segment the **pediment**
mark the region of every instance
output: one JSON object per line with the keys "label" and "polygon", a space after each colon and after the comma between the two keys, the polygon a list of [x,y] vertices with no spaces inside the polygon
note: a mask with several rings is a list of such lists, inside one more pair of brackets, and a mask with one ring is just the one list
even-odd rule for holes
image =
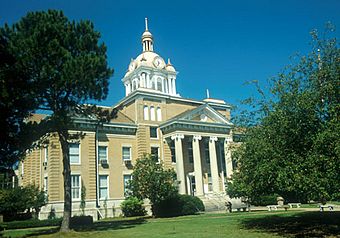
{"label": "pediment", "polygon": [[176,117],[177,120],[183,120],[196,122],[217,123],[222,124],[226,124],[230,125],[231,124],[225,117],[210,106],[207,104],[205,104],[195,109],[185,112],[182,114]]}

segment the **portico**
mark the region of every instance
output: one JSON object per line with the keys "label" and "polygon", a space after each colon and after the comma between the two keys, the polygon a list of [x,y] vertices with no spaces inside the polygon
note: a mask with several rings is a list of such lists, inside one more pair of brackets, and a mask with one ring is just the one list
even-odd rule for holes
{"label": "portico", "polygon": [[[188,194],[198,196],[202,196],[208,193],[221,193],[225,192],[225,176],[230,177],[232,169],[232,165],[229,150],[228,142],[231,136],[231,123],[227,122],[224,118],[216,118],[221,116],[207,105],[204,105],[192,111],[185,113],[179,117],[160,125],[165,141],[171,149],[172,157],[176,159],[172,161],[177,174],[178,188],[180,194]],[[195,120],[198,114],[203,115],[198,118],[209,118],[213,120],[209,121]]]}

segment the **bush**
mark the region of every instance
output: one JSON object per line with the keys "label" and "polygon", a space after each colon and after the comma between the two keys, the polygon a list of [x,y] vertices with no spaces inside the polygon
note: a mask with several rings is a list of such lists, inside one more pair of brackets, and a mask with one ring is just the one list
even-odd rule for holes
{"label": "bush", "polygon": [[192,215],[205,210],[203,202],[197,197],[192,196],[188,195],[180,195],[178,194],[168,199],[164,200],[157,204],[155,204],[155,214],[153,214],[157,217],[171,217],[185,215]]}
{"label": "bush", "polygon": [[142,201],[135,197],[130,197],[128,198],[122,202],[121,207],[123,214],[125,217],[142,216],[146,215],[146,211],[143,205],[143,201]]}
{"label": "bush", "polygon": [[70,224],[70,228],[71,228],[88,227],[93,225],[93,217],[91,216],[86,216],[83,215],[79,216],[75,216],[71,217]]}
{"label": "bush", "polygon": [[272,205],[277,204],[277,199],[278,195],[276,194],[272,194],[274,195],[266,195],[260,196],[257,198],[252,200],[251,203],[253,205],[257,206],[261,206]]}
{"label": "bush", "polygon": [[39,212],[41,207],[47,203],[47,198],[44,192],[39,190],[39,188],[32,185],[25,187],[18,187],[6,189],[0,189],[0,214],[4,215],[4,221],[21,220],[26,218],[31,218],[31,214],[23,215],[25,211],[29,211],[34,209],[36,217]]}
{"label": "bush", "polygon": [[182,208],[181,215],[190,215],[198,213],[196,212],[204,211],[205,209],[203,202],[198,197],[187,195],[180,195],[180,199],[182,203]]}
{"label": "bush", "polygon": [[60,226],[61,224],[62,218],[55,218],[57,219],[49,220],[43,220],[33,219],[22,221],[16,221],[0,223],[0,230],[9,229],[17,229],[30,228],[48,226]]}

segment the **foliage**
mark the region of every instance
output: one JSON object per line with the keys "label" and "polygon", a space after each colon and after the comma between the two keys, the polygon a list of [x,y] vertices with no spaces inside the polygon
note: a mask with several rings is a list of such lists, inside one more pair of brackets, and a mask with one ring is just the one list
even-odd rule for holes
{"label": "foliage", "polygon": [[86,188],[83,182],[82,181],[81,195],[80,208],[82,212],[83,217],[85,215],[86,201]]}
{"label": "foliage", "polygon": [[[232,197],[248,197],[250,201],[255,200],[258,196],[277,193],[288,201],[327,200],[338,196],[340,184],[340,120],[340,51],[335,38],[326,38],[320,39],[316,31],[312,32],[313,40],[313,48],[311,54],[299,58],[299,61],[289,66],[281,73],[270,81],[271,86],[268,97],[261,91],[261,99],[253,102],[254,107],[258,109],[258,121],[249,121],[256,126],[247,128],[245,141],[233,155],[238,163],[238,171],[234,173],[232,183],[229,183],[228,192]],[[326,28],[331,30],[330,35],[334,28]]]}
{"label": "foliage", "polygon": [[154,209],[156,204],[172,196],[177,193],[177,189],[175,185],[175,172],[171,169],[165,169],[162,164],[158,163],[149,155],[145,155],[144,157],[138,159],[135,166],[132,175],[132,179],[128,185],[131,195],[140,199],[149,199],[151,203],[151,209],[154,215],[156,215]]}
{"label": "foliage", "polygon": [[10,167],[25,154],[25,150],[29,148],[34,139],[32,134],[30,138],[24,136],[26,131],[31,129],[32,124],[26,124],[25,119],[38,107],[36,98],[34,82],[30,81],[28,76],[18,64],[18,60],[16,55],[10,51],[10,39],[4,33],[3,29],[0,28],[0,112],[0,122],[1,126],[0,135],[0,166]]}
{"label": "foliage", "polygon": [[146,215],[146,211],[143,205],[143,201],[135,197],[130,197],[128,198],[122,202],[121,207],[123,214],[125,217],[142,216]]}
{"label": "foliage", "polygon": [[5,220],[11,220],[19,218],[21,213],[25,212],[27,210],[34,209],[37,215],[39,212],[41,207],[47,204],[47,198],[44,191],[40,191],[37,187],[33,186],[22,187],[18,187],[11,189],[4,189],[0,190],[0,214],[3,214]]}
{"label": "foliage", "polygon": [[9,229],[20,229],[37,227],[52,226],[60,226],[62,219],[63,218],[56,218],[58,219],[49,220],[45,220],[33,219],[22,221],[15,221],[0,223],[0,230]]}
{"label": "foliage", "polygon": [[266,195],[260,196],[256,198],[254,198],[251,202],[251,204],[257,206],[261,206],[272,205],[277,204],[277,199],[278,195],[276,194],[272,195]]}
{"label": "foliage", "polygon": [[88,110],[81,105],[89,100],[101,100],[106,98],[108,91],[109,78],[114,71],[107,66],[106,46],[100,42],[100,33],[95,30],[93,25],[90,21],[70,22],[61,11],[50,10],[46,12],[30,12],[17,23],[10,27],[6,25],[1,31],[9,43],[8,51],[15,56],[17,66],[24,71],[30,82],[34,83],[36,99],[40,109],[49,111],[51,115],[45,121],[47,126],[43,128],[46,132],[55,132],[59,138],[61,146],[63,158],[64,192],[64,218],[61,230],[69,231],[69,222],[71,215],[71,185],[68,141],[80,135],[70,136],[67,129],[74,128],[71,117],[88,115]]}
{"label": "foliage", "polygon": [[193,215],[199,212],[201,212],[205,210],[205,208],[203,202],[197,197],[192,196],[188,195],[183,195],[177,194],[160,202],[156,204],[156,209],[155,207],[157,217],[170,217],[186,215]]}

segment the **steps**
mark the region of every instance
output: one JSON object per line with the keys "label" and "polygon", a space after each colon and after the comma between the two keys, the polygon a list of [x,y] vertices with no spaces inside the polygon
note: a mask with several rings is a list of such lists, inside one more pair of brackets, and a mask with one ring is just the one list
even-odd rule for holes
{"label": "steps", "polygon": [[232,209],[236,211],[237,209],[238,208],[243,207],[246,205],[241,202],[241,199],[230,199],[229,196],[223,193],[209,193],[199,197],[202,201],[204,204],[206,213],[207,212],[217,212],[226,211],[226,207],[225,204],[228,200],[229,201],[232,203]]}

